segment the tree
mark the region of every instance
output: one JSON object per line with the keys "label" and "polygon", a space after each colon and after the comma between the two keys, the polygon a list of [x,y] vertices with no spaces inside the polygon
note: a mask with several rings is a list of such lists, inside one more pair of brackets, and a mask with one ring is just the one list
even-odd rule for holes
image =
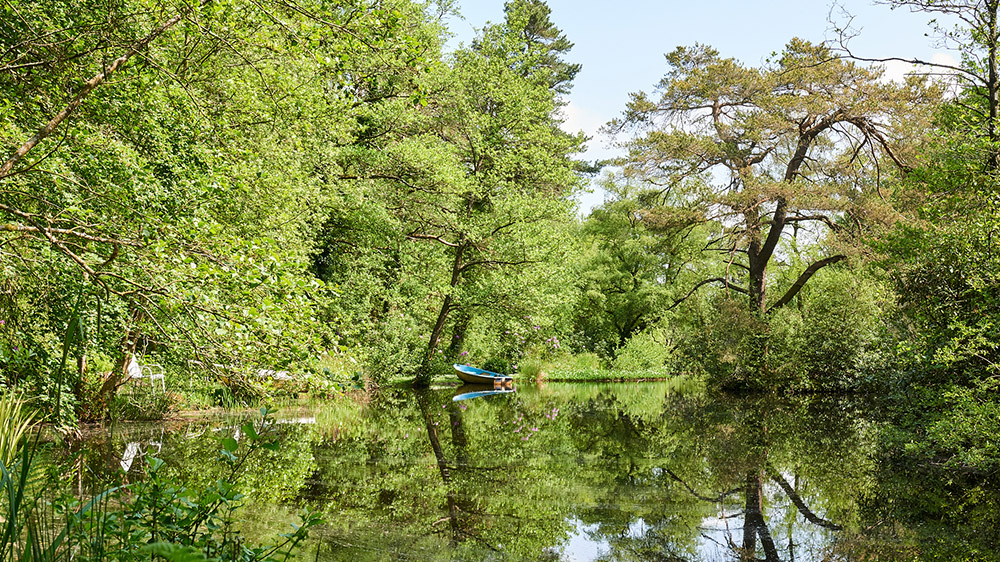
{"label": "tree", "polygon": [[[384,236],[386,262],[372,265],[373,276],[401,282],[409,291],[392,302],[386,299],[372,317],[390,332],[398,318],[414,317],[425,339],[415,365],[400,365],[406,371],[415,371],[415,385],[426,386],[446,349],[456,354],[475,315],[485,309],[512,311],[525,308],[537,299],[516,280],[540,276],[530,270],[552,271],[562,266],[565,243],[557,236],[559,228],[572,218],[570,195],[579,183],[570,155],[580,147],[583,138],[559,130],[557,83],[541,65],[540,50],[524,38],[529,20],[509,18],[505,23],[488,26],[471,47],[458,49],[450,65],[436,64],[412,80],[420,98],[407,94],[407,85],[393,84],[396,89],[373,105],[362,123],[374,133],[339,151],[340,180],[352,180],[371,187],[373,203],[366,208],[396,233]],[[401,356],[410,352],[411,339],[393,344]],[[353,221],[336,212],[342,225]],[[450,327],[453,333],[449,343],[442,343]],[[332,264],[337,257],[325,254]]]}
{"label": "tree", "polygon": [[698,252],[697,245],[705,242],[703,231],[691,226],[697,222],[689,209],[676,209],[659,190],[618,183],[611,177],[604,187],[613,196],[602,205],[593,210],[583,223],[582,234],[592,248],[582,269],[580,301],[577,308],[577,326],[582,332],[588,349],[614,357],[631,337],[652,325],[661,318],[675,299],[676,286]]}
{"label": "tree", "polygon": [[[516,277],[525,269],[558,262],[550,254],[561,246],[553,235],[552,227],[569,219],[570,205],[567,196],[577,183],[568,154],[576,150],[581,139],[561,133],[553,116],[556,107],[554,94],[546,87],[520,78],[508,67],[508,61],[474,49],[458,53],[450,79],[455,81],[455,97],[434,108],[436,133],[445,140],[454,160],[449,182],[404,209],[409,238],[444,247],[449,269],[439,311],[433,323],[417,384],[428,382],[429,371],[450,314],[461,307],[469,312],[478,307],[502,304],[511,287],[502,290],[504,277]],[[484,42],[500,30],[488,30]],[[498,35],[505,41],[509,35]]]}
{"label": "tree", "polygon": [[[699,220],[713,223],[718,234],[705,249],[723,259],[725,273],[701,280],[694,288],[713,283],[746,296],[750,310],[760,317],[787,304],[818,270],[847,259],[846,243],[861,235],[871,222],[891,219],[893,212],[886,199],[886,179],[905,174],[912,166],[912,146],[926,130],[929,115],[920,109],[939,100],[939,91],[913,78],[902,86],[881,81],[881,71],[834,58],[829,49],[794,38],[776,61],[762,68],[748,68],[706,46],[679,48],[666,57],[671,68],[658,86],[659,99],[652,100],[644,93],[634,94],[623,117],[608,126],[613,132],[636,131],[642,134],[624,143],[630,154],[622,160],[627,174],[645,180],[667,193],[676,190],[693,209],[705,209]],[[808,265],[778,299],[767,298],[768,269],[780,261],[782,239],[799,234],[808,224],[821,227],[811,238],[831,236],[830,253]]]}
{"label": "tree", "polygon": [[939,14],[960,22],[951,30],[935,21],[931,23],[940,45],[960,52],[962,61],[956,66],[942,65],[916,59],[894,58],[948,72],[962,89],[937,108],[934,144],[925,148],[922,163],[906,181],[903,203],[914,219],[901,224],[885,239],[886,261],[912,329],[906,332],[907,344],[923,349],[912,357],[925,357],[923,368],[942,368],[949,375],[925,382],[933,384],[960,379],[982,380],[983,373],[996,368],[998,355],[995,322],[988,311],[995,310],[998,297],[996,238],[1000,232],[1000,212],[996,174],[1000,161],[1000,131],[998,127],[1000,81],[996,70],[1000,54],[999,1],[957,1],[893,0],[885,3],[895,8]]}
{"label": "tree", "polygon": [[4,373],[16,381],[31,373],[47,376],[62,372],[58,348],[73,334],[85,334],[86,345],[116,359],[117,367],[106,381],[105,398],[123,381],[121,369],[128,355],[145,347],[171,352],[178,361],[197,355],[204,363],[272,365],[302,360],[320,350],[326,328],[317,318],[329,295],[308,271],[314,233],[330,198],[323,188],[330,171],[320,165],[332,142],[345,143],[352,119],[365,112],[370,102],[358,92],[377,92],[383,81],[408,77],[370,72],[370,61],[407,66],[418,74],[427,34],[439,39],[439,29],[424,25],[425,7],[408,2],[225,1],[197,3],[145,2],[5,2],[0,20],[0,141],[5,152],[0,173],[0,275],[6,315],[0,357]]}
{"label": "tree", "polygon": [[[510,29],[520,35],[516,40],[514,51],[509,54],[519,61],[516,66],[525,77],[546,85],[559,94],[567,94],[576,75],[582,66],[566,62],[563,58],[573,47],[573,43],[550,20],[551,10],[543,0],[516,0],[505,4],[505,19]],[[486,44],[479,44],[478,48],[484,48]]]}

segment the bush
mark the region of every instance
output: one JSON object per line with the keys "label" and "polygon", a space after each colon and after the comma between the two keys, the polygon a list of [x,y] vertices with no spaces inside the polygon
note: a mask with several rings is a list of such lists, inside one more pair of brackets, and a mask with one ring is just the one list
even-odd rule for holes
{"label": "bush", "polygon": [[395,377],[412,377],[420,366],[421,354],[427,343],[421,339],[417,330],[413,328],[414,321],[404,315],[396,316],[390,313],[384,322],[379,325],[377,334],[373,333],[365,343],[368,351],[364,359],[364,370],[368,383],[376,387]]}
{"label": "bush", "polygon": [[637,334],[628,340],[625,346],[619,349],[612,365],[615,370],[628,371],[650,371],[666,373],[669,369],[672,358],[671,350],[665,344],[658,341],[656,329]]}
{"label": "bush", "polygon": [[876,280],[845,270],[830,270],[814,277],[803,290],[796,306],[789,305],[775,313],[771,321],[772,345],[769,366],[776,380],[790,390],[841,390],[855,387],[859,384],[861,368],[871,354],[876,352],[880,330],[880,320],[890,303],[887,290]]}

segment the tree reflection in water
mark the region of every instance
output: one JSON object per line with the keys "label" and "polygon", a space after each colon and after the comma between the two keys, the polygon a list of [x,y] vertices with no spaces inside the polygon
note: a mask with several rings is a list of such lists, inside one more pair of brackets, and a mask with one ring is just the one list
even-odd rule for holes
{"label": "tree reflection in water", "polygon": [[[898,555],[919,556],[928,527],[919,511],[901,512],[911,505],[939,521],[932,542],[981,554],[993,545],[981,526],[953,514],[947,519],[900,491],[909,488],[907,471],[876,464],[879,431],[864,408],[831,398],[714,397],[668,384],[554,385],[457,403],[451,401],[453,391],[387,391],[366,402],[346,400],[287,415],[317,422],[283,426],[286,442],[278,455],[257,461],[247,485],[259,516],[247,520],[246,534],[280,531],[301,505],[324,512],[328,524],[315,533],[308,560],[589,560],[614,561],[667,560],[794,561],[850,559],[892,560]],[[205,468],[218,453],[217,435],[236,424],[225,419],[212,425],[146,430],[117,429],[113,436],[94,437],[96,446],[75,446],[96,456],[78,465],[117,470],[130,442],[162,442],[161,455],[178,475],[194,480],[213,477]],[[965,497],[968,514],[996,513],[996,486],[981,480],[975,484],[980,505]],[[970,532],[941,527],[941,521],[974,529]],[[948,543],[949,533],[962,538],[962,544]],[[887,492],[906,498],[907,502],[881,496]],[[901,547],[884,548],[885,536]],[[918,485],[925,490],[934,484],[925,478]]]}

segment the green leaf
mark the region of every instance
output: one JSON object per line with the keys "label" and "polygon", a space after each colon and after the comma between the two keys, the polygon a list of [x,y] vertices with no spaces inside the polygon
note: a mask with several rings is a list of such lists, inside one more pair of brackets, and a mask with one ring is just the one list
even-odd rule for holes
{"label": "green leaf", "polygon": [[246,422],[241,428],[244,433],[252,440],[257,441],[260,437],[253,423],[251,422]]}

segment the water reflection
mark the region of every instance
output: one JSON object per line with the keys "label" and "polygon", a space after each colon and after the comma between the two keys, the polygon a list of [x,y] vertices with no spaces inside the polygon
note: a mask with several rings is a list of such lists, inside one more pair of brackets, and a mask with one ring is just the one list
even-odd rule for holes
{"label": "water reflection", "polygon": [[[247,534],[280,532],[300,505],[324,512],[328,522],[314,536],[307,558],[319,560],[758,560],[893,559],[878,544],[886,525],[897,530],[913,515],[887,512],[879,494],[904,488],[906,473],[877,464],[877,430],[864,408],[843,400],[814,397],[796,400],[773,397],[713,398],[674,382],[608,385],[551,385],[483,399],[454,401],[455,389],[419,392],[389,391],[365,401],[345,400],[312,409],[280,412],[278,428],[284,439],[281,452],[265,454],[248,465],[244,491],[253,503],[245,528]],[[87,436],[86,443],[75,444],[81,490],[88,478],[120,477],[135,478],[143,453],[151,452],[167,461],[169,469],[193,484],[211,481],[220,436],[235,436],[242,419],[223,418],[209,421],[121,427]],[[919,531],[892,535],[899,542],[920,543]],[[995,486],[981,482],[981,497],[995,498]],[[980,537],[977,552],[993,543]]]}

